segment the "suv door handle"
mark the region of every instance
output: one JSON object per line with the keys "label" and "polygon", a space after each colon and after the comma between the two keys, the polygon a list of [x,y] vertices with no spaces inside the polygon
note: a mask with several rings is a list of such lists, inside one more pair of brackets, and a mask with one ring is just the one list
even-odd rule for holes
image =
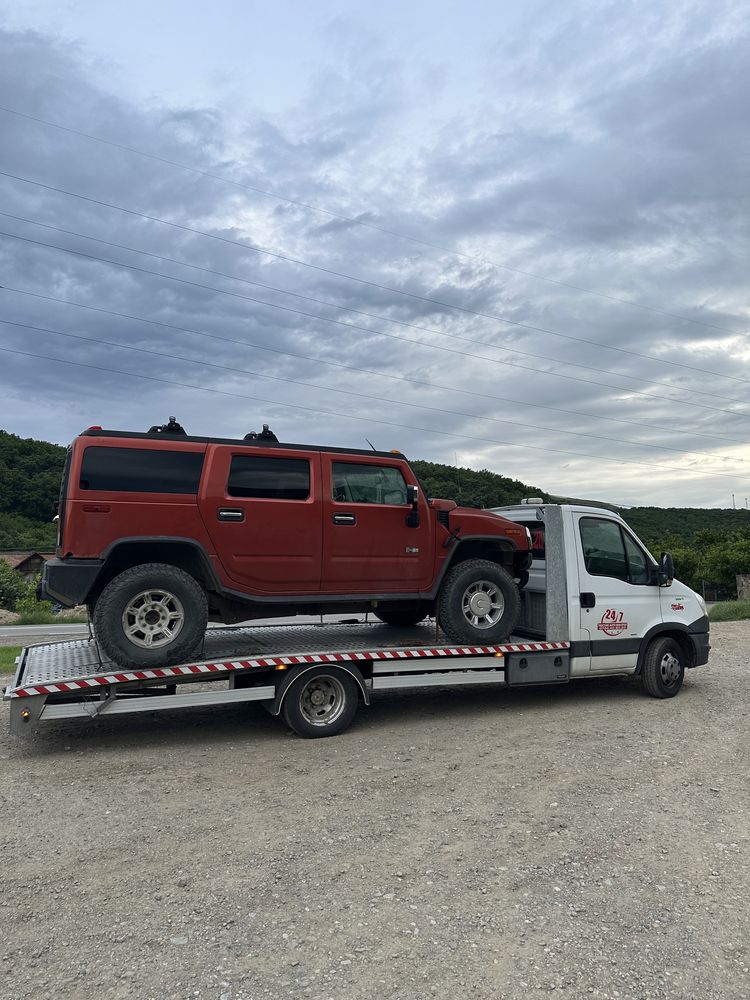
{"label": "suv door handle", "polygon": [[339,525],[356,525],[356,515],[350,513],[346,514],[342,513],[335,513],[333,516],[333,523]]}
{"label": "suv door handle", "polygon": [[219,521],[232,522],[240,522],[244,521],[244,512],[242,509],[232,508],[219,508],[217,512],[217,518]]}

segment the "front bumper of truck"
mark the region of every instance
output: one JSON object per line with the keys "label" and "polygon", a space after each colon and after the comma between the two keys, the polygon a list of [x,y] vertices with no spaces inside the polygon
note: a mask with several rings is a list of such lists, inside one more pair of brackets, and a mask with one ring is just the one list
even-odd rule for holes
{"label": "front bumper of truck", "polygon": [[104,564],[102,559],[64,559],[54,558],[46,561],[37,593],[40,599],[56,602],[66,607],[71,607],[85,603],[88,596]]}

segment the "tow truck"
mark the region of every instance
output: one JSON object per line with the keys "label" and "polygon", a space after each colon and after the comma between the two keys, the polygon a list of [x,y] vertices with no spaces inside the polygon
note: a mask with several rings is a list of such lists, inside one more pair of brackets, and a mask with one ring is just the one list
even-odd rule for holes
{"label": "tow truck", "polygon": [[337,735],[351,724],[358,709],[384,691],[477,685],[485,688],[564,684],[587,677],[620,675],[636,677],[648,695],[672,699],[682,688],[685,671],[708,662],[709,627],[703,598],[675,579],[668,552],[657,562],[616,512],[591,506],[547,504],[535,497],[516,506],[496,508],[494,512],[529,529],[533,546],[531,569],[521,591],[521,616],[510,642],[482,645],[446,642],[437,618],[404,629],[368,619],[208,629],[200,656],[182,664],[123,670],[102,654],[93,631],[88,639],[28,647],[20,654],[14,679],[3,694],[10,707],[11,730],[17,734],[32,732],[42,722],[73,719],[94,720],[117,715],[258,701],[300,736],[310,738]]}

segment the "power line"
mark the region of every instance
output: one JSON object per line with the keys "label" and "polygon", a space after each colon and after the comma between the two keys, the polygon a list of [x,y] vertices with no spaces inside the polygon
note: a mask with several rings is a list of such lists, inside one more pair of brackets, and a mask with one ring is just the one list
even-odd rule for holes
{"label": "power line", "polygon": [[[178,258],[170,257],[146,250],[93,236],[13,214],[0,211],[0,216],[77,238],[91,241],[109,247],[127,251],[208,274],[287,295],[320,305],[450,339],[491,349],[503,351],[520,356],[595,372],[599,375],[608,374],[616,377],[671,389],[675,391],[710,395],[712,399],[719,399],[742,404],[743,400],[717,393],[711,393],[687,387],[676,386],[671,383],[623,373],[581,363],[520,350],[515,347],[497,344],[442,331],[372,313],[314,297],[285,288],[195,264]],[[750,380],[732,376],[722,376],[749,384]],[[275,308],[280,307],[265,300],[254,300]],[[710,371],[704,374],[718,374]]]}
{"label": "power line", "polygon": [[[736,481],[736,477],[726,475],[719,473],[702,473],[676,466],[662,465],[626,460],[613,459],[558,449],[548,449],[537,445],[519,444],[440,430],[434,427],[426,428],[370,417],[360,417],[338,411],[284,402],[283,407],[339,417],[387,426],[395,427],[401,430],[411,430],[491,444],[497,446],[518,448],[566,455],[619,465],[631,465],[699,476],[703,478],[730,478]],[[198,391],[202,391],[274,405],[279,405],[279,400],[270,400],[255,396],[249,396],[220,389],[119,370],[10,348],[0,347],[0,352],[58,363],[71,366],[126,376]]]}
{"label": "power line", "polygon": [[0,106],[0,111],[83,138],[191,172],[195,174],[314,212],[336,220],[384,234],[461,258],[580,292],[643,311],[688,323],[704,328],[734,334],[738,332],[731,329],[616,296],[495,261],[485,257],[460,251],[440,244],[383,227],[367,220],[338,213],[252,185],[234,180],[223,175],[208,171],[127,145],[120,143],[7,107]]}
{"label": "power line", "polygon": [[318,265],[255,245],[250,245],[189,226],[173,222],[112,203],[96,199],[1,170],[0,175],[35,186],[163,225],[241,248],[246,251],[266,255],[276,259],[381,290],[481,318],[503,323],[523,329],[659,363],[694,371],[704,375],[708,374],[743,382],[750,381],[688,364],[669,360],[580,337],[561,333],[494,314],[484,312],[406,290],[393,287]]}
{"label": "power line", "polygon": [[[174,361],[181,361],[213,369],[311,388],[378,402],[384,401],[382,396],[326,386],[287,377],[273,375],[217,363],[120,343],[0,318],[0,323],[23,329],[50,334],[94,344],[111,347]],[[731,461],[724,457],[688,450],[599,435],[588,432],[580,432],[494,417],[411,402],[385,398],[387,402],[431,412],[461,417],[474,418],[530,430],[550,431],[570,436],[576,436],[619,444],[705,458],[715,461]],[[741,462],[750,461],[745,459],[734,459]]]}
{"label": "power line", "polygon": [[[522,369],[533,373],[593,385],[664,402],[663,396],[611,384],[552,371],[543,371],[516,363],[474,354],[434,344],[429,344],[351,323],[326,317],[259,299],[236,292],[208,285],[130,264],[18,235],[0,231],[0,236],[34,245],[52,249],[91,260],[153,276],[262,305],[275,309],[343,327],[362,331],[370,335],[380,336],[406,343],[412,347],[416,345],[460,356],[473,358],[499,365]],[[694,401],[670,398],[669,401],[687,406],[720,412],[744,419],[750,419],[750,415]]]}
{"label": "power line", "polygon": [[[471,390],[466,390],[421,379],[416,379],[320,358],[315,356],[273,348],[251,341],[232,338],[101,307],[5,285],[0,285],[0,289],[27,296],[150,325],[217,341],[311,362],[322,365],[411,384],[509,404],[525,406],[592,419],[602,420],[674,433],[682,433],[684,429],[648,423],[559,407]],[[745,440],[691,430],[693,436],[735,444],[744,444]]]}

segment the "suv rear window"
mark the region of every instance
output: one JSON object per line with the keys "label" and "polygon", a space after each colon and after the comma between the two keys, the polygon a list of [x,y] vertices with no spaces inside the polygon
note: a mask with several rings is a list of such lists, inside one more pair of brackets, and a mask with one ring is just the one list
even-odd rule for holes
{"label": "suv rear window", "polygon": [[293,500],[306,500],[310,493],[310,463],[304,459],[297,459],[240,455],[236,455],[232,458],[227,489],[228,495],[235,497]]}
{"label": "suv rear window", "polygon": [[204,456],[202,452],[173,451],[158,449],[151,450],[132,448],[88,447],[84,450],[80,478],[80,489],[85,490],[145,493],[197,494],[202,470]]}

